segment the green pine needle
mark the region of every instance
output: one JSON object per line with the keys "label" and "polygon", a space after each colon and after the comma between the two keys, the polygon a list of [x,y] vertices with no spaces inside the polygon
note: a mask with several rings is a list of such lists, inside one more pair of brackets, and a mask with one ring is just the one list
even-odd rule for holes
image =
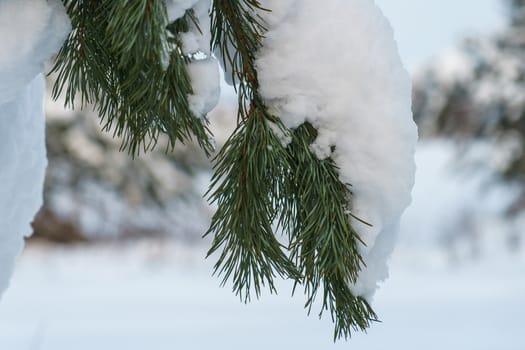
{"label": "green pine needle", "polygon": [[208,155],[213,149],[206,120],[196,117],[189,108],[188,96],[193,93],[186,65],[193,59],[182,54],[180,34],[189,28],[189,22],[195,22],[196,18],[191,11],[174,23],[168,24],[165,1],[139,0],[118,1],[104,0],[83,1],[79,0],[63,0],[73,26],[73,30],[59,52],[52,71],[58,74],[52,93],[54,100],[64,93],[66,106],[74,107],[79,96],[80,108],[94,104],[106,130],[123,139],[122,148],[134,155],[147,151],[155,146],[161,133],[167,135],[170,149],[178,142],[186,143],[195,138]]}
{"label": "green pine needle", "polygon": [[[215,234],[208,256],[222,249],[214,270],[223,277],[223,284],[232,279],[234,291],[245,301],[249,300],[252,288],[259,297],[261,287],[267,285],[271,292],[275,292],[274,278],[278,276],[294,280],[296,286],[303,285],[307,297],[306,308],[310,311],[319,292],[323,294],[322,312],[328,309],[335,324],[334,339],[348,338],[354,330],[364,330],[378,317],[364,298],[352,295],[348,284],[355,283],[364,264],[357,247],[362,241],[351,225],[351,186],[340,181],[336,164],[331,158],[319,160],[310,149],[318,133],[311,124],[305,124],[293,131],[285,129],[279,119],[269,113],[258,91],[259,86],[255,64],[256,54],[261,46],[266,29],[257,13],[264,10],[256,0],[214,0],[212,10],[212,44],[220,51],[226,66],[231,66],[232,81],[237,82],[239,101],[238,128],[217,156],[210,200],[219,204],[207,234]],[[277,230],[287,233],[290,241],[284,250],[276,238]],[[286,147],[275,131],[291,137],[293,141]]]}
{"label": "green pine needle", "polygon": [[[310,149],[317,136],[317,130],[307,123],[294,130],[285,129],[278,116],[271,115],[259,93],[259,83],[255,61],[267,28],[258,13],[266,11],[257,0],[213,0],[211,15],[212,49],[219,51],[236,85],[239,100],[238,123],[236,130],[215,158],[214,173],[208,194],[210,202],[219,205],[206,235],[213,235],[213,243],[207,255],[219,254],[214,271],[222,277],[222,283],[232,282],[234,290],[245,303],[254,295],[259,297],[263,288],[276,292],[275,278],[290,279],[303,288],[307,299],[305,306],[310,312],[318,295],[322,294],[322,312],[328,310],[335,325],[334,340],[349,337],[353,331],[364,330],[378,318],[365,299],[352,294],[349,285],[356,282],[364,263],[357,246],[363,243],[352,225],[352,194],[350,185],[341,182],[337,166],[331,157],[320,161]],[[199,24],[192,10],[172,23],[168,23],[165,1],[143,0],[63,0],[74,28],[58,54],[52,71],[58,75],[52,93],[54,98],[64,95],[66,105],[83,107],[95,105],[105,128],[123,139],[122,147],[134,156],[155,146],[161,134],[167,136],[168,148],[195,139],[208,155],[212,151],[206,119],[193,116],[188,100],[192,87],[187,67],[196,57],[183,54],[181,34]],[[282,135],[292,140],[284,145]],[[281,231],[286,236],[281,239],[276,238]],[[288,245],[281,244],[288,236]]]}
{"label": "green pine needle", "polygon": [[275,292],[274,278],[278,275],[283,278],[298,278],[299,276],[292,262],[287,257],[275,236],[272,227],[279,209],[282,183],[282,160],[286,158],[286,152],[282,144],[272,130],[270,125],[262,115],[264,111],[255,108],[251,114],[237,129],[217,156],[215,170],[211,186],[213,192],[210,197],[212,202],[219,204],[208,233],[214,233],[213,244],[208,254],[209,256],[221,248],[223,249],[215,266],[216,272],[223,276],[223,284],[231,278],[233,282],[233,289],[245,301],[249,301],[253,289],[259,298],[262,286],[268,286],[271,292]]}
{"label": "green pine needle", "polygon": [[289,192],[284,197],[295,199],[293,205],[295,213],[292,220],[282,222],[290,237],[290,247],[291,255],[303,277],[301,281],[307,296],[306,308],[310,311],[320,290],[323,294],[322,310],[329,310],[335,325],[334,339],[350,336],[352,330],[365,330],[377,317],[365,300],[353,295],[348,285],[357,281],[359,272],[364,265],[358,250],[358,243],[364,244],[352,226],[349,213],[351,208],[351,196],[350,185],[342,183],[338,176],[338,169],[331,157],[320,161],[310,148],[318,133],[310,123],[305,123],[294,131],[292,141],[288,147],[290,168],[289,184],[285,187]]}

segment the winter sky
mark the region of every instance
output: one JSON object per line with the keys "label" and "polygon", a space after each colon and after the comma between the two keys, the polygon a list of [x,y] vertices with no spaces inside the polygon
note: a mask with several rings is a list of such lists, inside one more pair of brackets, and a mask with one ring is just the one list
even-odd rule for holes
{"label": "winter sky", "polygon": [[412,70],[443,50],[454,45],[462,37],[468,34],[472,35],[489,33],[501,27],[505,20],[504,0],[375,0],[393,25],[402,57],[407,67]]}

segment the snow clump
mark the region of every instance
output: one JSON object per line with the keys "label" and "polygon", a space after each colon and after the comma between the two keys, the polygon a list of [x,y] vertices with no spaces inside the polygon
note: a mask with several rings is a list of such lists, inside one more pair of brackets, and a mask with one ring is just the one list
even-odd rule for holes
{"label": "snow clump", "polygon": [[286,126],[293,129],[308,121],[318,130],[318,137],[311,147],[320,160],[331,156],[340,168],[340,181],[352,184],[352,214],[373,225],[368,226],[353,218],[352,222],[365,244],[359,247],[366,266],[361,272],[357,283],[350,288],[356,296],[371,298],[379,282],[388,277],[387,260],[393,250],[401,214],[410,203],[415,171],[414,155],[417,138],[417,128],[412,118],[411,105],[411,80],[401,61],[391,26],[378,7],[370,0],[328,0],[323,2],[321,10],[318,0],[264,0],[261,5],[272,10],[260,12],[269,28],[256,62],[259,75],[261,93],[272,113],[280,117]]}
{"label": "snow clump", "polygon": [[211,35],[210,30],[210,18],[209,13],[211,2],[210,0],[172,0],[167,2],[168,18],[170,23],[184,16],[186,12],[191,10],[198,21],[198,26],[191,20],[189,24],[189,31],[181,34],[182,48],[184,55],[192,55],[195,59],[188,65],[188,71],[192,85],[193,90],[193,94],[188,97],[191,110],[195,116],[201,118],[207,115],[218,103],[220,95],[220,83],[219,66],[217,60],[211,55],[210,48]]}

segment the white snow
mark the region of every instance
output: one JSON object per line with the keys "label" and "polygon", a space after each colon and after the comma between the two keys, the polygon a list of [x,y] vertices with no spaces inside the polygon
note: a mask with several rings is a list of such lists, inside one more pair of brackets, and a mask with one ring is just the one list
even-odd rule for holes
{"label": "white snow", "polygon": [[170,0],[166,1],[168,15],[168,19],[171,23],[177,19],[182,17],[188,9],[190,9],[200,0]]}
{"label": "white snow", "polygon": [[198,0],[192,7],[194,14],[198,20],[198,28],[192,21],[188,32],[181,35],[183,43],[183,49],[185,53],[191,53],[200,58],[191,63],[188,67],[193,90],[193,94],[189,96],[190,107],[193,113],[198,117],[205,117],[218,103],[220,95],[220,82],[219,65],[216,59],[211,55],[210,46],[211,37],[210,28],[210,17],[209,13],[211,2],[210,0]]}
{"label": "white snow", "polygon": [[188,32],[181,34],[182,46],[182,50],[185,55],[193,55],[194,61],[189,64],[188,69],[193,90],[193,94],[189,96],[190,109],[197,117],[201,118],[207,115],[218,103],[220,94],[219,65],[216,59],[211,55],[210,46],[211,37],[210,28],[210,19],[209,12],[211,4],[211,0],[173,0],[167,2],[168,20],[171,22],[183,16],[187,10],[193,10],[194,14],[198,21],[198,26],[190,20]]}
{"label": "white snow", "polygon": [[188,97],[189,104],[192,111],[197,117],[201,117],[205,116],[218,104],[220,95],[220,82],[219,67],[215,58],[210,57],[206,59],[194,61],[188,65],[188,70],[192,84],[193,94]]}
{"label": "white snow", "polygon": [[45,62],[55,53],[62,43],[70,29],[69,20],[59,0],[44,1],[40,0],[2,0],[0,4],[0,105],[14,98],[35,76],[43,71]]}
{"label": "white snow", "polygon": [[210,0],[200,0],[195,2],[195,3],[192,7],[195,16],[198,20],[198,27],[192,22],[190,23],[190,27],[188,32],[182,35],[184,53],[188,53],[201,52],[208,56],[211,56],[210,45],[211,38],[210,25],[211,19],[209,13],[211,2]]}
{"label": "white snow", "polygon": [[[353,214],[374,226],[370,227],[356,220],[352,222],[366,245],[359,248],[367,266],[361,273],[357,284],[352,286],[354,294],[369,297],[373,295],[378,281],[385,279],[388,273],[386,261],[392,250],[401,214],[410,202],[410,193],[414,180],[414,155],[417,133],[411,111],[411,84],[409,75],[402,65],[390,25],[374,2],[369,0],[327,0],[320,12],[318,0],[268,0],[262,2],[263,7],[270,8],[273,12],[260,12],[268,24],[268,31],[256,63],[259,74],[261,94],[274,114],[280,117],[287,127],[294,128],[307,121],[315,126],[320,134],[312,147],[320,159],[331,156],[340,168],[340,180],[352,184],[352,202]],[[331,146],[335,146],[335,151],[331,153]]]}
{"label": "white snow", "polygon": [[0,150],[0,161],[2,165],[0,172],[0,292],[5,290],[12,272],[16,256],[22,251],[24,241],[23,237],[31,233],[30,223],[42,203],[42,194],[45,169],[47,163],[45,154],[43,100],[44,81],[40,75],[13,100],[0,106],[0,139],[2,143]]}
{"label": "white snow", "polygon": [[[458,208],[476,210],[480,202],[487,200],[483,192],[474,191],[470,179],[479,179],[483,175],[475,173],[470,176],[453,176],[458,172],[453,163],[455,151],[449,143],[422,144],[417,153],[418,174],[413,204],[402,223],[404,228],[390,265],[391,279],[375,294],[374,307],[382,322],[373,325],[366,334],[357,333],[347,342],[332,343],[333,324],[327,314],[320,322],[314,313],[307,318],[302,298],[284,293],[277,295],[262,294],[261,300],[245,305],[231,292],[230,286],[219,288],[220,281],[211,276],[213,260],[204,261],[207,246],[189,247],[173,241],[146,241],[129,244],[121,242],[115,244],[57,247],[30,245],[21,258],[11,286],[0,305],[0,349],[16,350],[37,349],[41,350],[178,349],[247,349],[259,350],[292,348],[311,349],[344,349],[377,350],[381,349],[432,350],[454,349],[477,350],[524,350],[523,323],[525,316],[525,250],[521,249],[492,251],[495,241],[504,242],[507,219],[501,215],[499,224],[491,227],[493,241],[482,241],[481,256],[459,261],[450,259],[448,249],[434,244],[447,229],[429,229],[436,223],[449,221]],[[496,219],[500,211],[490,208],[508,200],[500,197],[482,204],[481,220]],[[290,290],[289,285],[281,281],[278,290]],[[416,217],[423,217],[426,222],[415,222]],[[466,195],[461,190],[463,184],[467,188]],[[461,233],[461,227],[455,227],[456,232]]]}
{"label": "white snow", "polygon": [[30,223],[42,203],[42,192],[46,163],[44,109],[43,101],[44,93],[44,78],[39,74],[44,70],[44,64],[59,47],[69,31],[69,20],[59,1],[25,0],[8,0],[0,3],[0,160],[0,172],[0,295],[7,287],[13,268],[15,259],[23,248],[24,236],[31,234]]}
{"label": "white snow", "polygon": [[[63,350],[226,349],[233,350],[248,349],[259,350],[295,348],[306,349],[346,349],[375,350],[383,349],[430,350],[456,349],[475,350],[522,350],[525,346],[522,329],[525,316],[525,281],[522,277],[525,272],[525,259],[517,257],[483,261],[458,267],[425,265],[423,260],[410,264],[396,257],[391,266],[392,279],[377,293],[374,305],[383,323],[374,324],[367,334],[357,333],[348,341],[332,342],[333,325],[328,316],[319,321],[314,313],[307,318],[302,299],[285,293],[278,295],[263,295],[261,300],[245,305],[226,288],[220,288],[218,280],[210,276],[211,262],[202,262],[205,251],[162,242],[128,246],[41,249],[43,247],[29,247],[18,266],[13,283],[0,307],[0,348],[8,350]],[[398,251],[397,257],[409,256],[411,251]],[[280,290],[287,290],[289,286],[280,285]]]}

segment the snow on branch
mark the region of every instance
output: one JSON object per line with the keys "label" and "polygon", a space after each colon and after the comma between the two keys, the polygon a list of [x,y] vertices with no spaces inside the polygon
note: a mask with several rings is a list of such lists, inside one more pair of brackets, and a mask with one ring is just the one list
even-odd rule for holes
{"label": "snow on branch", "polygon": [[[400,216],[410,202],[415,170],[414,155],[417,138],[417,129],[412,119],[410,77],[401,62],[391,26],[372,0],[332,0],[323,2],[321,7],[317,0],[267,0],[262,4],[273,11],[262,13],[269,27],[256,63],[258,69],[261,94],[273,114],[278,115],[287,127],[294,129],[306,122],[311,123],[319,133],[310,148],[319,159],[332,158],[338,167],[340,180],[351,185],[352,198],[351,213],[353,217],[352,223],[364,244],[358,245],[366,266],[351,289],[357,296],[371,296],[375,290],[377,282],[387,277],[386,261],[393,247]],[[355,218],[363,219],[368,225]]]}

